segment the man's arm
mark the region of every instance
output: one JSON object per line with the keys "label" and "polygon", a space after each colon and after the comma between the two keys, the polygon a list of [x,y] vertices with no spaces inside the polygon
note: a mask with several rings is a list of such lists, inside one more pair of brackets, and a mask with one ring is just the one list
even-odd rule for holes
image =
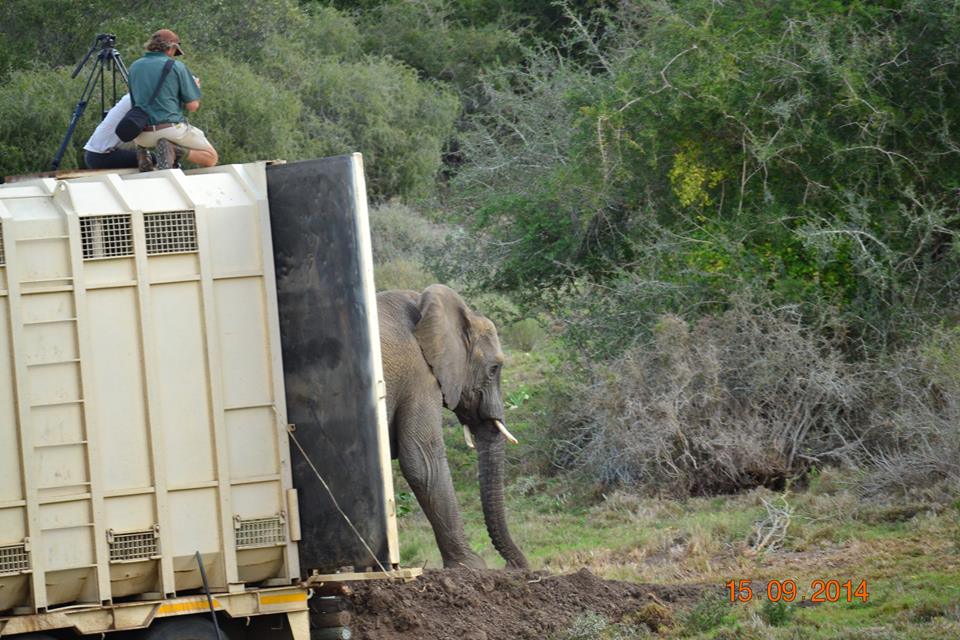
{"label": "man's arm", "polygon": [[176,69],[180,79],[180,98],[185,110],[192,113],[199,109],[201,93],[197,79],[189,71],[186,66],[181,63],[176,65]]}

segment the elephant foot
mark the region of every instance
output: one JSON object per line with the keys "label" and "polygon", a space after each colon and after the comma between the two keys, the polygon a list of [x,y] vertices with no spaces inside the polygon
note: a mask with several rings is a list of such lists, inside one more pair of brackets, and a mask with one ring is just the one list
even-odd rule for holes
{"label": "elephant foot", "polygon": [[485,561],[477,554],[471,551],[465,554],[457,556],[456,558],[444,558],[444,568],[462,568],[464,567],[472,569],[483,570],[487,568]]}

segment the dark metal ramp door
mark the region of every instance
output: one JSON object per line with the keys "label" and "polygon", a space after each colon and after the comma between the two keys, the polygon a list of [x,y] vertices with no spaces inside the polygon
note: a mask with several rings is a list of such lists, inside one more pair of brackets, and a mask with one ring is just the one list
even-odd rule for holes
{"label": "dark metal ramp door", "polygon": [[390,527],[396,524],[387,513],[388,497],[392,502],[392,478],[388,478],[389,456],[378,419],[379,340],[377,330],[362,164],[359,154],[269,166],[267,175],[288,417],[296,427],[296,437],[332,491],[337,503],[359,532],[360,537],[349,526],[297,447],[291,446],[293,477],[299,496],[302,537],[299,547],[303,572],[353,566],[359,569],[377,565],[361,538],[388,570],[392,559]]}

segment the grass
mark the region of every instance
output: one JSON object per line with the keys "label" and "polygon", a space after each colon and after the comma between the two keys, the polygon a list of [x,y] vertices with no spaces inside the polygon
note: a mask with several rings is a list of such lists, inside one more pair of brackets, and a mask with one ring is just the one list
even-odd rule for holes
{"label": "grass", "polygon": [[[856,512],[847,515],[848,522],[834,523],[832,511],[820,511],[827,502],[806,492],[790,495],[797,508],[782,548],[752,555],[747,542],[754,525],[765,513],[759,498],[770,496],[764,489],[743,495],[692,499],[680,503],[618,493],[590,506],[568,499],[551,503],[549,497],[562,493],[560,480],[542,481],[535,494],[514,492],[509,502],[513,533],[535,567],[556,572],[573,571],[585,566],[605,578],[664,584],[702,584],[721,594],[719,602],[707,600],[706,608],[668,633],[669,637],[722,638],[857,638],[850,630],[872,629],[878,638],[960,638],[960,510],[937,505],[905,522],[861,522]],[[428,525],[417,507],[399,522],[404,563],[439,567],[439,557]],[[811,583],[815,579],[867,580],[869,600],[810,605]],[[470,541],[491,566],[502,566],[484,531],[475,490],[462,489],[460,495]],[[766,581],[795,579],[804,604],[772,605],[765,597]],[[732,579],[751,579],[755,594],[751,603],[730,604],[723,584]]]}
{"label": "grass", "polygon": [[[688,610],[674,612],[675,624],[654,637],[713,639],[751,638],[835,640],[960,638],[960,503],[955,496],[930,494],[923,500],[863,503],[852,490],[851,473],[826,469],[812,474],[804,488],[779,493],[758,489],[738,495],[669,500],[622,492],[602,495],[562,477],[545,477],[536,466],[539,427],[546,414],[542,373],[552,366],[550,353],[511,354],[504,385],[506,395],[524,389],[523,401],[507,412],[511,430],[526,442],[510,450],[509,467],[514,471],[506,491],[511,531],[535,568],[564,573],[586,567],[601,577],[648,583],[705,585],[705,599]],[[460,428],[446,429],[448,455],[471,545],[493,567],[503,566],[485,532],[477,489],[475,454],[465,446]],[[400,520],[401,560],[408,566],[441,566],[431,529],[415,501],[402,496],[410,490],[397,472],[396,486],[407,512]],[[754,552],[750,545],[758,522],[768,514],[765,504],[783,496],[792,512],[783,542],[775,549]],[[869,600],[810,605],[814,579],[867,580]],[[598,638],[652,637],[620,621],[605,621],[595,616],[577,621],[563,638],[580,638],[587,629]],[[794,579],[804,600],[780,605],[766,601],[766,581]],[[723,584],[732,579],[751,579],[756,595],[750,603],[730,604]]]}

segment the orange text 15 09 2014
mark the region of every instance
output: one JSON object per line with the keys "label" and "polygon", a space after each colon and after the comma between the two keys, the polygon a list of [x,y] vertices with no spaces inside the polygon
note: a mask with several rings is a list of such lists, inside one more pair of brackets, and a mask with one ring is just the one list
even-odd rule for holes
{"label": "orange text 15 09 2014", "polygon": [[814,579],[809,582],[809,589],[805,591],[799,587],[797,580],[789,579],[767,581],[764,586],[759,580],[755,586],[751,579],[733,579],[725,583],[730,601],[744,603],[749,602],[755,598],[765,598],[774,602],[792,602],[796,600],[807,600],[814,603],[868,601],[869,593],[866,579]]}

